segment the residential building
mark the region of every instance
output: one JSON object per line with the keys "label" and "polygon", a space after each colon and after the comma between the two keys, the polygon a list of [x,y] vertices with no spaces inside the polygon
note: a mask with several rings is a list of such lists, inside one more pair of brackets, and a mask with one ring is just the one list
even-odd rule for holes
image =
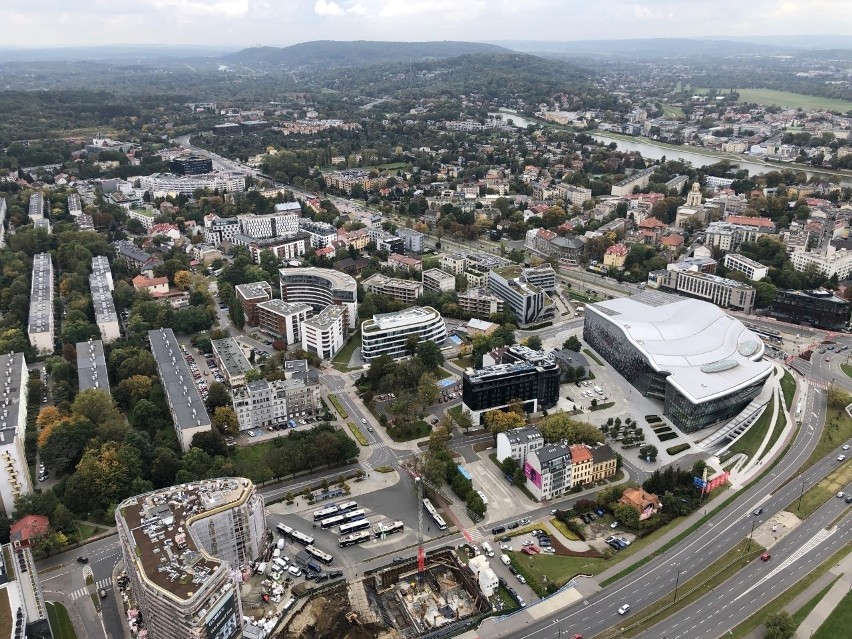
{"label": "residential building", "polygon": [[476,317],[483,318],[488,318],[497,313],[502,313],[505,307],[505,302],[499,297],[493,294],[487,288],[473,288],[457,295],[459,306],[462,310]]}
{"label": "residential building", "polygon": [[289,419],[298,418],[317,413],[321,407],[319,378],[316,371],[311,371],[310,376],[273,381],[263,380],[252,381],[234,390],[233,405],[238,420],[240,432],[284,423]]}
{"label": "residential building", "polygon": [[311,246],[315,248],[320,248],[328,246],[337,239],[337,230],[333,225],[322,222],[317,222],[307,218],[298,218],[299,231],[308,234]]}
{"label": "residential building", "polygon": [[48,235],[52,233],[52,227],[49,219],[48,218],[37,220],[33,222],[34,229],[41,229],[45,231]]}
{"label": "residential building", "polygon": [[723,262],[724,266],[729,269],[741,272],[750,280],[755,281],[760,281],[768,276],[769,267],[744,256],[734,253],[729,253],[724,256]]}
{"label": "residential building", "polygon": [[543,436],[536,426],[526,426],[499,433],[496,438],[496,453],[497,461],[501,462],[510,457],[516,460],[522,469],[530,452],[538,451],[545,445]]}
{"label": "residential building", "polygon": [[325,178],[327,186],[344,192],[348,195],[352,193],[352,188],[358,184],[364,191],[369,192],[384,186],[387,181],[387,177],[371,177],[369,171],[358,169],[349,169],[346,170],[324,173],[323,176]]}
{"label": "residential building", "polygon": [[535,351],[523,346],[513,346],[497,350],[489,360],[483,359],[484,366],[479,369],[467,368],[463,374],[462,385],[463,408],[471,414],[475,425],[480,423],[483,414],[490,410],[506,408],[513,401],[518,400],[522,402],[527,413],[535,413],[555,405],[559,397],[561,371],[552,354]]}
{"label": "residential building", "polygon": [[204,242],[214,246],[218,246],[224,243],[233,243],[236,235],[242,232],[238,218],[220,218],[213,213],[204,217]]}
{"label": "residential building", "polygon": [[252,327],[258,326],[259,321],[257,309],[257,305],[262,302],[272,299],[272,287],[268,282],[264,281],[251,282],[253,283],[240,284],[234,287],[237,300],[242,306],[245,318],[246,325]]}
{"label": "residential building", "polygon": [[770,227],[762,224],[743,224],[733,223],[729,220],[758,220],[762,218],[751,218],[729,217],[727,221],[711,222],[705,230],[705,244],[709,247],[717,247],[724,252],[734,251],[744,242],[754,243],[761,237],[771,233],[774,229],[774,225]]}
{"label": "residential building", "polygon": [[454,291],[456,287],[456,283],[455,276],[440,269],[434,268],[422,272],[422,283],[425,290],[438,293]]}
{"label": "residential building", "polygon": [[155,211],[151,208],[139,207],[130,207],[127,211],[129,218],[140,222],[146,231],[150,231],[155,222],[157,215]]}
{"label": "residential building", "polygon": [[297,268],[283,268],[279,270],[281,299],[288,302],[302,302],[310,305],[316,313],[331,305],[339,305],[345,308],[344,322],[346,331],[354,330],[357,325],[357,282],[349,275],[330,269],[311,267],[299,267]]}
{"label": "residential building", "polygon": [[211,245],[203,243],[191,244],[188,246],[188,250],[193,259],[201,265],[210,266],[214,261],[222,259],[223,257],[221,250]]}
{"label": "residential building", "polygon": [[581,444],[569,446],[571,458],[572,471],[571,478],[571,487],[588,485],[592,483],[593,457],[590,447]]}
{"label": "residential building", "polygon": [[[79,231],[94,231],[95,229],[94,222],[92,216],[87,214],[80,214],[74,220]],[[0,230],[0,246],[3,246],[4,241],[3,238],[3,232]]]}
{"label": "residential building", "polygon": [[470,318],[464,328],[464,329],[471,338],[481,335],[491,335],[499,326],[498,324],[491,322],[475,318]]}
{"label": "residential building", "polygon": [[415,335],[418,342],[432,341],[442,346],[447,337],[446,325],[441,315],[434,308],[414,306],[397,312],[374,315],[372,319],[366,320],[361,324],[362,342],[362,358],[368,362],[382,355],[388,355],[394,359],[399,359],[410,355],[407,349],[408,336]]}
{"label": "residential building", "polygon": [[233,244],[237,246],[245,246],[249,251],[255,264],[260,264],[261,254],[264,250],[268,250],[277,258],[285,261],[298,260],[305,256],[311,243],[311,236],[303,231],[282,237],[262,239],[256,239],[238,232],[233,238]]}
{"label": "residential building", "polygon": [[623,244],[616,244],[607,248],[603,257],[603,266],[610,268],[623,269],[629,251],[628,247]]}
{"label": "residential building", "polygon": [[317,354],[320,358],[328,360],[333,359],[345,343],[347,332],[347,311],[343,306],[329,305],[317,314],[302,321],[301,341],[303,350]]}
{"label": "residential building", "polygon": [[67,197],[67,203],[68,211],[71,216],[76,217],[83,214],[82,201],[78,193],[70,193]]}
{"label": "residential building", "polygon": [[467,265],[467,261],[466,256],[458,253],[442,253],[440,256],[440,266],[442,270],[449,272],[455,275],[459,275],[463,273]]}
{"label": "residential building", "polygon": [[249,479],[230,477],[177,485],[126,499],[115,509],[119,546],[136,605],[142,613],[148,635],[160,639],[237,639],[243,636],[243,613],[239,589],[233,577],[261,556],[267,535],[263,498]]}
{"label": "residential building", "polygon": [[41,191],[37,191],[32,193],[29,200],[28,214],[32,223],[45,218],[45,201],[43,193]]}
{"label": "residential building", "polygon": [[27,366],[23,353],[5,353],[0,356],[0,381],[4,383],[3,414],[0,418],[0,474],[0,506],[7,517],[11,518],[15,510],[15,499],[28,494],[33,490],[32,480],[26,456],[25,443],[27,420],[27,403],[28,399],[27,386],[28,377]]}
{"label": "residential building", "polygon": [[423,252],[424,244],[424,234],[412,229],[404,228],[398,228],[396,234],[399,238],[403,239],[405,251],[419,254]]}
{"label": "residential building", "polygon": [[840,281],[852,278],[852,250],[838,249],[834,246],[830,245],[821,251],[796,251],[791,254],[790,258],[794,268],[799,271],[805,271],[812,267],[826,278],[836,277]]}
{"label": "residential building", "polygon": [[152,278],[145,277],[144,275],[138,275],[131,280],[136,291],[145,291],[155,297],[159,295],[169,294],[169,286],[168,277]]}
{"label": "residential building", "polygon": [[669,289],[693,297],[706,300],[724,308],[734,308],[750,314],[754,307],[756,291],[753,287],[739,281],[694,271],[680,267],[681,262],[669,264],[666,270],[653,271],[648,274],[648,287],[656,289]]}
{"label": "residential building", "polygon": [[301,215],[301,208],[296,211],[276,213],[266,215],[246,214],[237,216],[242,234],[255,239],[268,239],[293,234],[299,231]]}
{"label": "residential building", "polygon": [[129,270],[138,270],[143,273],[153,271],[153,267],[163,262],[159,257],[154,257],[138,247],[132,242],[125,240],[119,240],[114,243],[116,254],[116,259],[123,260]]}
{"label": "residential building", "polygon": [[379,273],[377,273],[362,282],[362,285],[365,291],[375,293],[382,294],[407,303],[412,303],[423,294],[423,283],[413,280],[406,280],[388,277]]}
{"label": "residential building", "polygon": [[591,189],[561,183],[554,186],[555,196],[564,201],[566,205],[566,210],[572,206],[577,206],[581,207],[587,201],[592,199],[592,193]]}
{"label": "residential building", "polygon": [[617,471],[617,455],[608,444],[602,444],[592,448],[593,464],[591,481],[596,482],[614,476]]}
{"label": "residential building", "polygon": [[643,395],[663,402],[663,412],[683,432],[693,432],[737,415],[758,395],[773,369],[772,364],[763,360],[764,346],[759,337],[737,319],[710,303],[658,292],[645,292],[634,296],[585,305],[584,339]]}
{"label": "residential building", "polygon": [[232,193],[246,191],[246,175],[239,173],[212,173],[207,175],[180,176],[165,174],[155,174],[139,177],[140,188],[149,191],[157,195],[172,193],[191,195],[199,189]]}
{"label": "residential building", "polygon": [[102,340],[90,340],[76,343],[76,349],[78,380],[78,387],[80,392],[93,388],[102,390],[108,394],[110,393],[110,386],[107,365]]}
{"label": "residential building", "polygon": [[9,534],[11,546],[16,552],[30,547],[33,542],[43,535],[49,534],[50,530],[50,522],[48,517],[43,515],[27,515],[15,522],[10,527]]}
{"label": "residential building", "polygon": [[388,257],[388,265],[394,268],[398,268],[407,270],[410,272],[422,270],[422,260],[404,255],[395,253],[391,253]]}
{"label": "residential building", "polygon": [[33,256],[33,264],[28,327],[28,335],[31,345],[42,354],[52,353],[54,349],[54,288],[52,259],[50,253],[40,253]]}
{"label": "residential building", "polygon": [[540,450],[530,452],[523,466],[523,470],[527,479],[526,485],[535,498],[541,501],[558,497],[566,493],[572,487],[572,463],[570,447],[564,443],[545,444]]}
{"label": "residential building", "polygon": [[255,311],[258,321],[257,325],[261,331],[268,333],[284,341],[288,345],[300,343],[302,339],[302,326],[313,311],[309,305],[302,303],[290,303],[277,299],[272,299],[255,304]]}
{"label": "residential building", "polygon": [[623,197],[627,195],[631,195],[635,189],[643,190],[650,182],[650,178],[654,171],[654,167],[650,167],[636,172],[618,182],[611,187],[611,195],[616,196]]}
{"label": "residential building", "polygon": [[785,290],[778,290],[770,310],[770,314],[777,319],[782,321],[809,326],[832,331],[846,331],[850,321],[850,302],[837,296],[829,290],[820,289],[809,291]]}
{"label": "residential building", "polygon": [[552,301],[546,293],[535,285],[528,283],[520,266],[510,266],[492,270],[489,274],[489,290],[495,295],[501,298],[515,315],[520,326],[528,326],[544,322],[553,319],[555,311]]}
{"label": "residential building", "polygon": [[657,512],[662,507],[662,503],[655,494],[646,492],[641,488],[629,488],[624,490],[622,497],[618,500],[620,504],[627,505],[636,511],[639,515],[639,520],[645,520]]}
{"label": "residential building", "polygon": [[96,323],[100,331],[103,342],[108,343],[120,338],[120,326],[112,295],[113,283],[110,267],[106,257],[102,256],[92,257],[92,266],[93,272],[89,279],[90,288]]}
{"label": "residential building", "polygon": [[539,228],[528,231],[525,237],[525,246],[529,249],[550,257],[555,257],[565,264],[574,265],[578,264],[584,252],[585,240],[574,235],[567,234],[563,237],[549,230]]}
{"label": "residential building", "polygon": [[340,271],[352,276],[360,276],[363,271],[369,264],[369,259],[365,258],[359,258],[355,259],[351,258],[344,258],[333,263],[333,269],[339,271]]}
{"label": "residential building", "polygon": [[533,285],[548,293],[555,291],[556,285],[556,274],[549,262],[536,267],[525,267],[522,271],[524,280]]}
{"label": "residential building", "polygon": [[242,348],[234,337],[212,340],[211,347],[213,356],[227,383],[232,389],[246,383],[246,375],[253,367],[245,356]]}
{"label": "residential building", "polygon": [[169,168],[172,173],[179,175],[201,175],[213,172],[213,167],[212,160],[206,156],[194,155],[175,157],[170,163]]}
{"label": "residential building", "polygon": [[172,329],[168,328],[161,328],[148,331],[149,342],[157,365],[159,380],[163,387],[179,443],[184,454],[190,449],[193,435],[203,432],[209,432],[211,428],[211,421],[192,375]]}

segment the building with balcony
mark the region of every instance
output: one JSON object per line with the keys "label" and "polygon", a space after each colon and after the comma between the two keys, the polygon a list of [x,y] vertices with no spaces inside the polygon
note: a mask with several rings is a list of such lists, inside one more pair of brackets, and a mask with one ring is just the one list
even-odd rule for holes
{"label": "building with balcony", "polygon": [[142,614],[148,635],[160,639],[237,639],[243,636],[243,614],[239,588],[233,577],[261,556],[267,533],[263,499],[249,479],[229,477],[177,485],[126,499],[115,510],[119,545],[135,601]]}
{"label": "building with balcony", "polygon": [[302,303],[288,303],[276,298],[256,304],[256,309],[258,320],[258,326],[260,330],[284,341],[289,345],[302,342],[302,326],[313,311],[309,305]]}
{"label": "building with balcony", "polygon": [[643,395],[663,402],[663,413],[685,432],[693,432],[737,415],[758,395],[773,369],[772,364],[763,359],[764,346],[759,337],[736,319],[710,303],[658,292],[646,292],[634,296],[585,305],[584,339]]}
{"label": "building with balcony", "polygon": [[232,242],[237,246],[245,246],[249,251],[254,262],[260,264],[262,251],[269,250],[275,257],[284,261],[298,260],[306,255],[308,249],[311,245],[311,238],[309,234],[301,231],[287,236],[262,239],[257,239],[241,233],[234,234]]}
{"label": "building with balcony", "polygon": [[382,355],[388,355],[394,359],[399,359],[410,355],[407,349],[408,336],[416,336],[418,342],[432,341],[441,346],[447,338],[447,329],[442,317],[434,308],[414,306],[397,312],[374,315],[372,319],[366,320],[361,325],[363,359],[368,362]]}
{"label": "building with balcony", "polygon": [[296,268],[283,268],[279,270],[281,297],[286,302],[299,302],[309,304],[316,314],[331,305],[339,305],[345,309],[344,322],[346,331],[354,330],[357,324],[357,283],[354,278],[344,273],[330,269],[311,267],[300,267]]}
{"label": "building with balcony", "polygon": [[471,288],[457,296],[459,307],[464,311],[476,317],[487,319],[497,313],[502,313],[505,307],[505,302],[499,297],[493,294],[487,288]]}
{"label": "building with balcony", "polygon": [[508,266],[495,269],[489,273],[488,288],[495,295],[503,300],[508,308],[514,313],[520,326],[528,326],[552,320],[556,314],[552,301],[544,291],[526,280],[523,270],[520,266]]}
{"label": "building with balcony", "polygon": [[424,290],[440,293],[454,291],[456,287],[456,283],[455,276],[440,269],[433,268],[422,272],[422,282]]}
{"label": "building with balcony", "polygon": [[166,399],[181,448],[184,453],[190,449],[193,435],[203,432],[209,432],[211,428],[211,421],[193,376],[190,371],[173,331],[169,328],[161,328],[148,331],[149,343],[156,362],[159,378],[165,393]]}
{"label": "building with balcony", "polygon": [[419,254],[423,252],[424,244],[424,234],[412,229],[404,228],[398,228],[396,231],[396,235],[403,240],[405,251]]}
{"label": "building with balcony", "polygon": [[306,377],[270,381],[266,380],[252,381],[234,391],[233,405],[238,421],[240,431],[252,430],[285,423],[290,419],[296,419],[318,413],[321,407],[319,378],[316,371],[310,371],[310,375]]}
{"label": "building with balcony", "polygon": [[327,246],[337,240],[337,230],[333,225],[322,222],[314,221],[308,218],[299,218],[298,222],[299,230],[309,236],[311,246],[315,248],[322,248]]}
{"label": "building with balcony", "polygon": [[530,452],[534,452],[541,449],[545,445],[543,436],[536,426],[526,426],[499,433],[496,438],[496,455],[498,463],[504,461],[507,457],[511,457],[517,461],[522,469]]}
{"label": "building with balcony", "polygon": [[302,322],[301,341],[303,350],[317,354],[321,359],[332,360],[343,346],[345,342],[347,333],[346,311],[344,307],[331,305],[327,307],[315,315],[306,319]]}
{"label": "building with balcony", "polygon": [[555,443],[546,445],[536,451],[530,452],[523,466],[523,470],[526,477],[526,486],[539,501],[552,499],[563,495],[572,487],[572,460],[570,447],[564,443]]}
{"label": "building with balcony", "polygon": [[389,277],[379,273],[377,273],[362,282],[362,285],[367,292],[382,294],[407,303],[414,303],[423,293],[423,283],[415,280],[407,280]]}
{"label": "building with balcony", "polygon": [[741,272],[751,281],[760,281],[768,276],[769,267],[744,256],[734,253],[727,253],[724,258],[723,263],[726,268]]}
{"label": "building with balcony", "polygon": [[0,475],[0,504],[7,517],[11,518],[15,510],[15,499],[28,494],[34,489],[26,457],[25,445],[27,402],[28,397],[27,388],[28,375],[26,362],[23,353],[5,353],[0,356],[0,380],[3,384],[4,393],[0,415]]}
{"label": "building with balcony", "polygon": [[40,253],[33,256],[33,264],[28,327],[27,331],[30,343],[35,349],[44,354],[48,354],[54,352],[54,333],[55,329],[53,304],[54,300],[54,288],[52,259],[50,253]]}
{"label": "building with balcony", "polygon": [[237,300],[241,305],[243,309],[246,325],[252,327],[258,326],[259,322],[257,307],[258,304],[272,299],[272,287],[268,282],[262,281],[248,283],[234,286]]}

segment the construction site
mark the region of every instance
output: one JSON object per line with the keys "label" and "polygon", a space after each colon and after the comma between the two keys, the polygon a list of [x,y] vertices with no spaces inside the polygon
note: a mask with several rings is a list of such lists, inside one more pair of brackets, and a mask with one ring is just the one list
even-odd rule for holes
{"label": "construction site", "polygon": [[363,639],[371,638],[392,639],[451,634],[482,614],[491,611],[491,605],[479,590],[472,573],[459,562],[454,550],[447,548],[428,554],[421,573],[418,569],[417,557],[368,572],[361,581],[349,584],[340,584],[326,588],[307,599],[291,618],[279,635],[278,639]]}

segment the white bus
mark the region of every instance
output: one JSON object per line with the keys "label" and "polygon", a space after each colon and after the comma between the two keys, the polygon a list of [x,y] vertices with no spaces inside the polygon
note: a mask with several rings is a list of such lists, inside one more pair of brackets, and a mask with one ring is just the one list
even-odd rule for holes
{"label": "white bus", "polygon": [[292,528],[281,523],[276,526],[278,533],[284,536],[290,536],[293,530]]}
{"label": "white bus", "polygon": [[333,560],[333,556],[319,549],[312,545],[306,545],[305,551],[313,557],[326,565],[331,564]]}
{"label": "white bus", "polygon": [[358,532],[352,533],[338,538],[338,543],[340,547],[345,547],[358,544],[363,543],[371,539],[371,535],[369,531],[360,531]]}
{"label": "white bus", "polygon": [[424,507],[429,514],[432,518],[437,526],[439,530],[446,530],[447,526],[445,522],[434,507],[428,498],[424,498],[423,503]]}
{"label": "white bus", "polygon": [[370,524],[369,520],[364,519],[360,519],[352,522],[345,523],[340,525],[339,532],[342,535],[362,530],[369,528]]}
{"label": "white bus", "polygon": [[354,510],[347,513],[343,515],[347,522],[365,518],[367,513],[362,509],[358,510]]}
{"label": "white bus", "polygon": [[306,546],[310,545],[314,543],[314,538],[293,529],[290,535],[293,540]]}
{"label": "white bus", "polygon": [[318,522],[338,514],[339,510],[337,506],[332,506],[313,512],[313,518],[315,522]]}
{"label": "white bus", "polygon": [[322,529],[328,529],[332,527],[336,526],[346,521],[345,516],[341,515],[337,515],[332,517],[325,519],[321,521],[320,525]]}
{"label": "white bus", "polygon": [[345,502],[337,505],[338,513],[343,514],[357,508],[357,502],[353,501]]}
{"label": "white bus", "polygon": [[387,536],[404,530],[404,525],[402,521],[395,521],[388,523],[379,523],[373,528],[373,532],[376,538],[380,538],[383,535]]}

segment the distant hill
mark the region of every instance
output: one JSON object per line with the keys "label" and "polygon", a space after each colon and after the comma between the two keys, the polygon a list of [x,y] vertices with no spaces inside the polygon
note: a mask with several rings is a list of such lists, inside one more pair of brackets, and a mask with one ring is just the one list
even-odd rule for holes
{"label": "distant hill", "polygon": [[789,49],[782,40],[775,42],[753,42],[716,39],[663,38],[651,39],[601,40],[563,41],[498,41],[500,45],[518,51],[540,55],[580,57],[641,57],[645,58],[745,54],[768,54]]}
{"label": "distant hill", "polygon": [[444,59],[469,54],[496,53],[508,53],[508,49],[493,44],[451,41],[414,42],[354,41],[312,41],[283,48],[271,47],[257,47],[242,50],[225,57],[226,62],[254,67],[265,66],[290,69],[327,69],[343,67],[355,67],[388,63]]}

